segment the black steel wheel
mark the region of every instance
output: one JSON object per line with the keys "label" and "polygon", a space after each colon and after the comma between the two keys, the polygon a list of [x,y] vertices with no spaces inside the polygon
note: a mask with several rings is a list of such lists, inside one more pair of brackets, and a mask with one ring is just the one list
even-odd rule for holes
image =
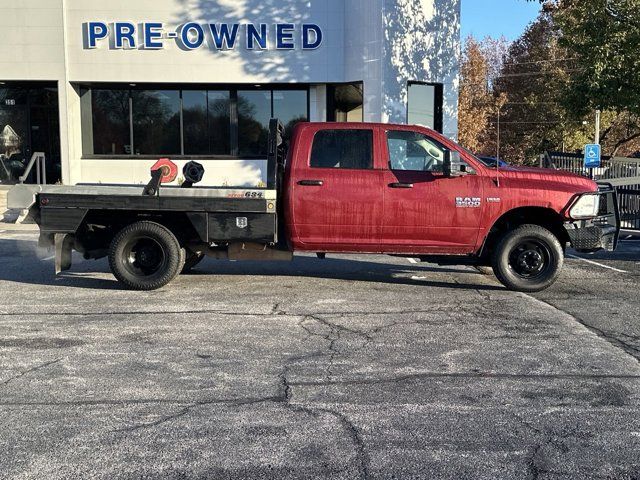
{"label": "black steel wheel", "polygon": [[170,282],[181,271],[185,258],[178,241],[171,231],[159,224],[147,221],[141,221],[130,225],[121,230],[112,241],[109,256],[109,261],[112,272],[117,279],[129,288],[137,290],[152,290],[160,288]]}
{"label": "black steel wheel", "polygon": [[556,236],[550,231],[543,227],[536,225],[524,225],[506,233],[495,249],[492,261],[493,270],[497,278],[508,288],[512,290],[526,292],[537,292],[547,288],[556,281],[564,261],[564,255],[563,248]]}

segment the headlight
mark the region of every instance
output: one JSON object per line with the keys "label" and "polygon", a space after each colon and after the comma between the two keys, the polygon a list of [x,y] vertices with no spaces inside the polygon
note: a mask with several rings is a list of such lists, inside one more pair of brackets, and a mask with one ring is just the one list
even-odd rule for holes
{"label": "headlight", "polygon": [[584,194],[577,199],[569,211],[570,217],[574,219],[580,219],[593,218],[598,216],[600,201],[600,196],[596,194]]}

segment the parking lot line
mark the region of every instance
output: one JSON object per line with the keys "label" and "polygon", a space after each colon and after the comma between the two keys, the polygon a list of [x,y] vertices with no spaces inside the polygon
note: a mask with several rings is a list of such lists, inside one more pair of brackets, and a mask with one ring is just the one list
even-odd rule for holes
{"label": "parking lot line", "polygon": [[607,269],[615,271],[619,273],[628,273],[630,272],[613,267],[603,264],[590,260],[584,258],[569,254],[566,255],[569,257],[575,259],[581,260],[581,261]]}
{"label": "parking lot line", "polygon": [[408,261],[411,263],[415,264],[419,263],[417,259],[413,258],[408,258]]}
{"label": "parking lot line", "polygon": [[48,256],[50,257],[42,258],[41,261],[47,261],[52,260],[56,257],[54,256]]}

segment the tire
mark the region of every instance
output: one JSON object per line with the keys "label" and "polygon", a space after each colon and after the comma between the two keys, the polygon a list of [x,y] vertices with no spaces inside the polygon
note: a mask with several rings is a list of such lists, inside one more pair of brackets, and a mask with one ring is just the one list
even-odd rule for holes
{"label": "tire", "polygon": [[557,279],[562,268],[564,260],[564,254],[562,246],[556,236],[550,231],[538,225],[523,225],[505,234],[498,244],[493,254],[492,262],[493,270],[498,280],[510,290],[530,293],[542,291],[552,285]]}
{"label": "tire", "polygon": [[133,290],[153,290],[163,287],[176,277],[183,267],[185,257],[178,241],[171,231],[159,224],[147,221],[141,221],[129,225],[116,234],[111,243],[109,254],[109,262],[111,270],[118,281]]}
{"label": "tire", "polygon": [[201,253],[194,253],[190,251],[186,251],[186,258],[182,269],[181,274],[187,274],[204,259],[205,255]]}

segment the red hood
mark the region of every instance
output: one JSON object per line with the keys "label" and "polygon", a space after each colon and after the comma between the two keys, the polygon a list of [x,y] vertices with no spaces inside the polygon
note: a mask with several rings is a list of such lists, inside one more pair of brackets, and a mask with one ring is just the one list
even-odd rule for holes
{"label": "red hood", "polygon": [[512,179],[516,181],[530,182],[534,182],[538,184],[538,188],[545,188],[559,190],[572,191],[576,193],[594,191],[598,191],[598,185],[593,181],[585,177],[565,171],[544,168],[513,166],[510,165],[499,169],[502,178]]}

